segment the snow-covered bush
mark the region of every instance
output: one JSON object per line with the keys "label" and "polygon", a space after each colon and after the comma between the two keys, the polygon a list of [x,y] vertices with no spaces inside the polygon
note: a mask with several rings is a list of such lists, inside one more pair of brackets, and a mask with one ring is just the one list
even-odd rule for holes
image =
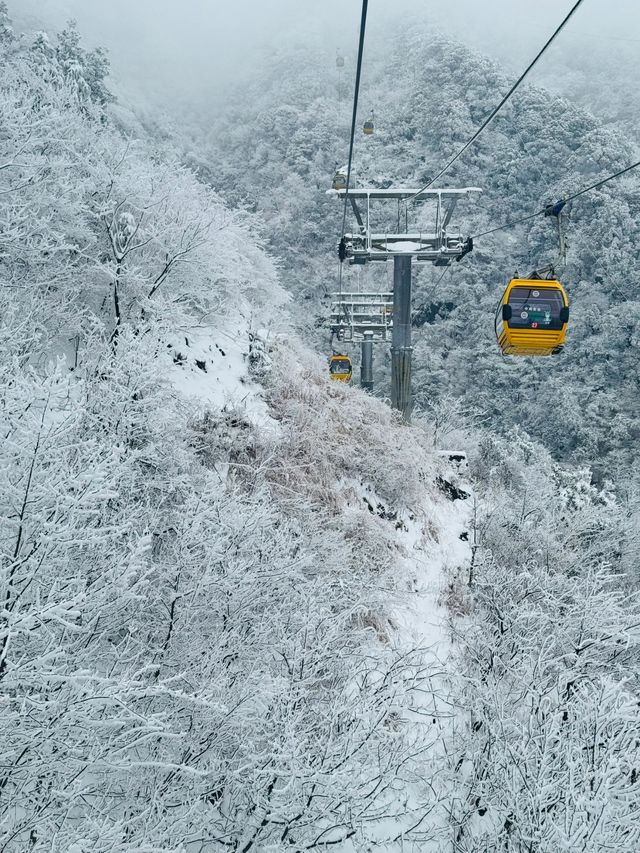
{"label": "snow-covered bush", "polygon": [[515,432],[508,441],[482,439],[472,468],[482,478],[476,532],[477,547],[472,587],[464,595],[466,615],[453,624],[459,648],[460,681],[453,685],[460,707],[452,763],[452,830],[458,850],[514,851],[601,850],[610,847],[631,853],[639,844],[638,826],[633,807],[640,785],[636,768],[640,757],[636,729],[640,684],[637,677],[640,637],[637,621],[638,593],[628,594],[629,579],[620,575],[623,554],[627,563],[635,542],[628,540],[628,518],[609,493],[593,486],[588,472],[564,470],[536,443]]}
{"label": "snow-covered bush", "polygon": [[637,721],[638,693],[637,664],[640,635],[637,624],[637,600],[625,600],[615,577],[589,567],[572,577],[533,562],[514,573],[513,568],[485,558],[480,564],[474,597],[476,612],[472,627],[467,626],[459,638],[463,650],[461,702],[466,711],[467,728],[458,730],[457,794],[453,802],[452,821],[458,850],[518,851],[599,850],[610,848],[631,853],[640,842],[635,806],[640,790]]}

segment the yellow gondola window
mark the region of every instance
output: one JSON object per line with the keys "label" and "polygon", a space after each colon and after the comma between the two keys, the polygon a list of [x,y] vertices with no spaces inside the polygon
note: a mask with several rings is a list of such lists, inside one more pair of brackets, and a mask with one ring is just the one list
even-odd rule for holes
{"label": "yellow gondola window", "polygon": [[345,358],[343,359],[333,359],[329,369],[332,374],[345,374],[351,372],[351,363],[349,359]]}
{"label": "yellow gondola window", "polygon": [[510,316],[506,318],[509,328],[520,329],[531,329],[560,330],[565,321],[563,314],[564,303],[560,291],[549,288],[514,287],[510,292],[508,305]]}

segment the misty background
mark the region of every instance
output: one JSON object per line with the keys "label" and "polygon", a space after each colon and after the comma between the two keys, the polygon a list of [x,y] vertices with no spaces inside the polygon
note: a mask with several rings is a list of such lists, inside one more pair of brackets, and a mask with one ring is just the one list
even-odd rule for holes
{"label": "misty background", "polygon": [[[324,0],[320,3],[303,0],[237,0],[226,3],[215,0],[46,0],[9,0],[8,6],[18,28],[59,30],[69,18],[75,18],[88,47],[101,45],[108,49],[112,63],[113,87],[120,98],[135,104],[142,100],[183,111],[191,106],[215,105],[229,85],[252,75],[261,56],[292,44],[322,45],[333,54],[338,47],[350,58],[354,59],[361,6],[359,0]],[[510,71],[522,70],[572,6],[574,0],[489,0],[480,4],[474,0],[461,0],[444,8],[440,0],[370,0],[368,20],[369,32],[383,32],[386,21],[414,15],[503,62]],[[637,54],[640,43],[640,7],[636,0],[616,0],[606,4],[598,0],[589,0],[579,8],[563,33],[529,79],[562,92],[562,75],[554,75],[554,57],[596,65],[614,58],[637,80]]]}

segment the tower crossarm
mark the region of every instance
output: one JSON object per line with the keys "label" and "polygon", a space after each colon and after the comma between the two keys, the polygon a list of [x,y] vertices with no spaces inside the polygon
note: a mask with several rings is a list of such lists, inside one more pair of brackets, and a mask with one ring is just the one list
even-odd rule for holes
{"label": "tower crossarm", "polygon": [[[411,198],[413,200],[454,199],[458,199],[483,192],[479,187],[466,187],[464,188],[440,189],[431,189],[420,191],[412,189],[398,188],[379,189],[375,188],[365,188],[349,189],[348,197],[357,200],[379,200],[398,199],[403,200]],[[327,192],[344,198],[346,189],[328,190]]]}
{"label": "tower crossarm", "polygon": [[[407,188],[361,188],[349,190],[348,197],[345,189],[329,191],[339,197],[347,197],[353,209],[360,233],[344,233],[339,244],[339,258],[354,264],[359,264],[390,259],[399,255],[408,255],[419,261],[431,262],[438,266],[445,266],[455,259],[459,260],[473,249],[473,242],[459,233],[450,235],[452,215],[459,200],[481,193],[480,187],[463,187],[465,188],[415,190]],[[402,200],[435,202],[435,220],[431,230],[422,232],[405,228],[404,232],[400,233],[400,214],[398,211],[398,233],[376,231],[372,224],[372,202],[396,200],[399,209]]]}

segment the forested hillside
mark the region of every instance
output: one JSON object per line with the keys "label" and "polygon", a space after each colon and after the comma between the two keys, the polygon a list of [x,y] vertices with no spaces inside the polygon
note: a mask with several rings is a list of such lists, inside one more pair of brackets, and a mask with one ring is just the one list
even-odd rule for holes
{"label": "forested hillside", "polygon": [[[541,366],[502,361],[490,347],[491,311],[512,265],[528,266],[553,250],[543,222],[486,243],[434,287],[430,268],[417,277],[417,413],[413,427],[402,425],[384,402],[326,378],[326,292],[332,289],[339,210],[325,191],[346,144],[347,100],[337,110],[333,57],[308,47],[282,50],[218,120],[214,137],[202,138],[203,115],[191,117],[189,134],[137,118],[113,97],[106,52],[86,47],[73,23],[56,34],[15,34],[7,7],[0,1],[0,789],[0,850],[9,853],[200,853],[323,850],[402,853],[639,850],[638,510],[633,491],[636,318],[633,286],[636,194],[609,186],[574,208],[568,278],[576,308],[567,355]],[[358,146],[359,180],[421,182],[486,110],[500,71],[458,45],[397,31],[372,65],[365,106],[375,106],[378,132]],[[467,212],[470,231],[548,197],[544,181],[558,181],[556,192],[628,162],[634,145],[610,138],[594,118],[542,91],[528,89],[514,105],[521,123],[499,122],[452,180],[485,186],[485,198]],[[543,113],[554,131],[528,153],[526,133]],[[397,84],[393,99],[381,99],[391,74]]]}

